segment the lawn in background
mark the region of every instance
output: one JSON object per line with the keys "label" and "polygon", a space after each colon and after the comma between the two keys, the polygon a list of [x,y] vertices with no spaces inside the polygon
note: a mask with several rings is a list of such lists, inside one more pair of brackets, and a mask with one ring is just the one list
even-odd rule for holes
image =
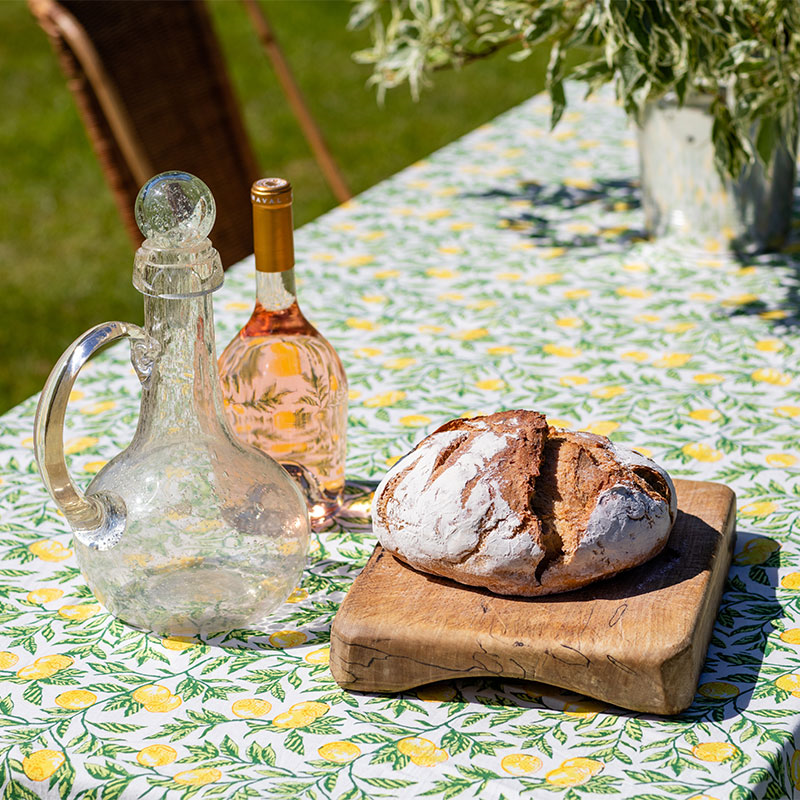
{"label": "lawn in background", "polygon": [[[0,1],[0,108],[0,253],[0,412],[38,391],[61,352],[79,334],[95,323],[112,319],[142,322],[142,297],[131,287],[132,249],[45,34],[36,26],[24,0]],[[376,104],[374,92],[364,87],[369,70],[352,62],[351,53],[367,44],[366,34],[346,31],[350,2],[341,0],[262,0],[278,37],[331,148],[354,192],[362,191],[543,88],[544,55],[517,64],[500,55],[457,72],[438,74],[435,88],[414,104],[403,87],[390,93],[383,109]],[[295,220],[299,226],[335,205],[284,98],[242,5],[235,0],[210,0],[211,11],[263,174],[286,176],[295,186]]]}

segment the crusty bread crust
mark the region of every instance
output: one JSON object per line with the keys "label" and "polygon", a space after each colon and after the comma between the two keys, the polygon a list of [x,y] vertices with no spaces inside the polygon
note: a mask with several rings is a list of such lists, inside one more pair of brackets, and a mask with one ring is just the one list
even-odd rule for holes
{"label": "crusty bread crust", "polygon": [[548,428],[543,414],[523,410],[450,421],[426,438],[389,471],[376,491],[373,507],[373,529],[384,547],[414,568],[503,594],[533,596],[572,590],[639,564],[657,554],[665,545],[676,514],[675,491],[668,474],[653,462],[625,448],[616,447],[605,437]]}

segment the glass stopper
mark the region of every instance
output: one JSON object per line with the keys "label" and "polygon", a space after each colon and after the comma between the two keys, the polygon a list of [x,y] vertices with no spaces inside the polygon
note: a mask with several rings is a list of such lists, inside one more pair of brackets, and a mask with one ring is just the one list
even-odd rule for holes
{"label": "glass stopper", "polygon": [[135,205],[135,215],[138,226],[144,236],[157,246],[162,247],[184,246],[204,240],[212,229],[216,214],[215,202],[212,193],[204,182],[195,176],[182,171],[168,171],[151,178],[140,190]]}

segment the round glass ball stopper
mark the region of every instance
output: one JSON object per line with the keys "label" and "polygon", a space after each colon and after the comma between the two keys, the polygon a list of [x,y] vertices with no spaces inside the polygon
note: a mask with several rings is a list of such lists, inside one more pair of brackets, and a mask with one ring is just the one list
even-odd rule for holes
{"label": "round glass ball stopper", "polygon": [[138,227],[150,243],[158,247],[176,247],[198,243],[207,237],[213,226],[216,215],[215,201],[209,187],[196,176],[180,171],[169,171],[157,175],[149,180],[140,190],[135,203],[135,215]]}

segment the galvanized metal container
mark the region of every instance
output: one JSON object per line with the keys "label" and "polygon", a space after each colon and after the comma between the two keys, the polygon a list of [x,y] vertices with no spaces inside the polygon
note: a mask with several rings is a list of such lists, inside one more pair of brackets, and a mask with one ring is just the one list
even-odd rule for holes
{"label": "galvanized metal container", "polygon": [[796,140],[791,149],[784,145],[779,146],[768,169],[757,163],[747,166],[737,180],[721,178],[714,164],[714,151],[711,136],[713,120],[710,113],[711,99],[699,95],[688,99],[683,107],[678,107],[676,98],[668,96],[648,104],[639,134],[642,200],[647,230],[655,236],[674,235],[701,243],[709,239],[717,240],[737,251],[754,253],[779,249],[789,232],[796,168]]}

